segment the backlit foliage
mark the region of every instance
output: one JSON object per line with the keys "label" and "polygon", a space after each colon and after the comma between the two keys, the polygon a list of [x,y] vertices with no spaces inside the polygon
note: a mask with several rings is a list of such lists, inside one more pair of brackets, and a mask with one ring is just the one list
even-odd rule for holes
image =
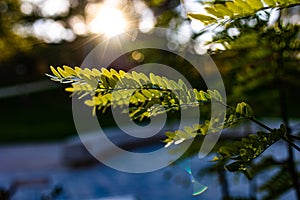
{"label": "backlit foliage", "polygon": [[[135,72],[127,73],[121,70],[117,71],[113,69],[82,69],[77,67],[73,69],[66,66],[56,68],[51,67],[53,75],[49,75],[53,81],[72,84],[65,90],[80,98],[85,98],[85,104],[93,108],[94,115],[98,111],[104,112],[110,106],[117,106],[124,108],[124,112],[129,114],[132,120],[138,120],[169,112],[177,112],[182,109],[195,108],[208,105],[214,102],[226,107],[226,113],[219,113],[219,116],[180,130],[168,131],[165,138],[166,148],[172,145],[177,145],[187,140],[195,139],[191,148],[201,146],[197,139],[205,137],[208,133],[213,134],[238,123],[242,120],[249,120],[265,129],[248,135],[237,140],[221,144],[213,161],[217,162],[216,166],[221,163],[229,172],[242,172],[249,179],[267,169],[275,166],[280,169],[275,175],[268,178],[258,188],[265,193],[264,199],[270,199],[278,197],[293,186],[291,175],[287,172],[287,165],[273,159],[258,159],[266,150],[278,141],[283,140],[300,152],[300,148],[293,143],[293,139],[299,139],[299,137],[289,134],[285,124],[274,130],[255,119],[253,111],[247,103],[243,102],[238,103],[234,106],[226,105],[224,99],[217,90],[199,90],[190,88],[181,80],[173,80],[153,74],[147,74]],[[269,16],[268,9],[283,9],[299,5],[300,1],[294,0],[233,0],[214,3],[208,3],[206,8],[207,14],[189,13],[188,17],[202,21],[205,25],[220,25],[225,31],[220,31],[216,34],[213,42],[222,43],[227,53],[232,56],[238,67],[231,69],[239,71],[237,79],[243,89],[255,88],[262,83],[269,81],[280,82],[282,74],[286,74],[287,67],[280,66],[285,60],[298,62],[299,42],[299,25],[274,23],[275,25],[268,24]],[[229,28],[235,28],[240,32],[233,37],[228,34]],[[250,69],[240,69],[243,62],[251,63]],[[200,149],[187,151],[183,157],[188,157]],[[266,19],[260,17],[259,12],[263,12],[267,15]],[[251,20],[255,21],[255,25],[248,25]],[[224,121],[220,126],[219,121]]]}
{"label": "backlit foliage", "polygon": [[259,11],[268,9],[273,8],[284,8],[299,4],[299,0],[241,0],[234,0],[232,1],[226,1],[221,4],[216,4],[210,5],[205,8],[208,14],[206,15],[199,13],[190,13],[187,15],[191,18],[199,20],[206,24],[226,22],[231,22],[237,19],[255,15]]}
{"label": "backlit foliage", "polygon": [[[128,73],[111,69],[101,68],[101,70],[75,67],[74,69],[67,66],[59,67],[55,68],[51,66],[52,75],[48,75],[54,81],[62,83],[69,83],[73,87],[67,87],[66,91],[71,92],[79,98],[87,98],[84,103],[88,106],[93,107],[94,116],[97,110],[104,112],[109,106],[118,106],[127,110],[126,105],[130,104],[129,110],[129,114],[132,120],[138,119],[140,120],[160,114],[168,112],[174,112],[191,107],[199,108],[201,106],[209,104],[214,100],[227,108],[226,116],[223,124],[216,126],[221,119],[217,117],[206,121],[201,124],[196,124],[192,127],[186,127],[182,130],[176,130],[172,132],[166,132],[167,137],[164,141],[167,147],[173,144],[177,145],[187,140],[193,139],[198,136],[204,136],[208,133],[208,129],[211,129],[210,134],[231,126],[244,119],[254,120],[253,112],[250,106],[244,102],[238,103],[234,108],[224,104],[223,99],[219,92],[215,90],[209,90],[205,91],[194,89],[189,89],[185,83],[181,80],[171,80],[165,77],[159,76],[152,73],[148,75],[136,72]],[[229,158],[237,161],[227,166],[228,171],[242,171],[250,178],[250,173],[247,169],[247,165],[274,143],[283,138],[286,132],[285,127],[282,125],[280,129],[274,129],[269,133],[263,132],[259,132],[233,144],[222,146],[218,152],[220,156],[214,160]],[[158,103],[162,106],[153,106]],[[223,117],[222,112],[219,117]]]}

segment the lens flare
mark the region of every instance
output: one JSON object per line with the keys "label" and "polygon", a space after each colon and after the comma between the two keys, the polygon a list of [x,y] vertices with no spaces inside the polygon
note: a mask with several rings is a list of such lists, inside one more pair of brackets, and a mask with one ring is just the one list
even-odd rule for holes
{"label": "lens flare", "polygon": [[193,195],[195,196],[201,194],[208,189],[208,187],[203,185],[195,179],[193,175],[192,174],[191,166],[190,161],[189,159],[185,159],[177,163],[178,165],[188,173],[190,180],[193,186]]}

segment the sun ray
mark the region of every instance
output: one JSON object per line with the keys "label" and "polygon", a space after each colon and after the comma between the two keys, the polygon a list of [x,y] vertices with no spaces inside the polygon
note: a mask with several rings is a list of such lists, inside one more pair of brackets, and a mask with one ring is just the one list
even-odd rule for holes
{"label": "sun ray", "polygon": [[99,5],[98,10],[93,17],[89,24],[89,28],[92,33],[101,34],[109,38],[119,34],[125,31],[128,27],[128,22],[123,12],[115,6],[103,3]]}

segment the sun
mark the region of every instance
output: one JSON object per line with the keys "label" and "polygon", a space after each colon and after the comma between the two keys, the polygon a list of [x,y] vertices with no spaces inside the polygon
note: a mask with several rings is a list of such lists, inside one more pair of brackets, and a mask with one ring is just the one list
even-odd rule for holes
{"label": "sun", "polygon": [[89,26],[92,33],[100,34],[104,34],[107,37],[112,37],[121,33],[125,31],[128,25],[127,22],[126,18],[122,12],[122,11],[112,6],[103,4],[99,8],[99,9],[90,23]]}

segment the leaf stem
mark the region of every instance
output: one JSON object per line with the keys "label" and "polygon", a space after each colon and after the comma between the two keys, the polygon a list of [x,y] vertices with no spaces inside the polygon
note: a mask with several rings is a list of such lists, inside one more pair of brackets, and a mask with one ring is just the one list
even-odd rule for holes
{"label": "leaf stem", "polygon": [[297,150],[299,153],[300,151],[300,147],[295,144],[286,137],[281,138],[291,146]]}
{"label": "leaf stem", "polygon": [[248,119],[262,127],[271,132],[272,130],[273,132],[273,129],[262,123],[258,121],[252,117],[250,118],[248,118]]}
{"label": "leaf stem", "polygon": [[291,139],[300,140],[300,137],[299,136],[291,135],[290,134],[286,136],[290,139],[291,137]]}
{"label": "leaf stem", "polygon": [[[262,127],[271,132],[272,130],[273,132],[273,129],[264,124],[260,122],[254,118],[253,117],[249,117],[245,116],[246,118],[247,119],[248,119]],[[226,106],[227,108],[234,109],[233,107],[223,103],[224,102],[218,101],[216,101],[222,105]]]}

